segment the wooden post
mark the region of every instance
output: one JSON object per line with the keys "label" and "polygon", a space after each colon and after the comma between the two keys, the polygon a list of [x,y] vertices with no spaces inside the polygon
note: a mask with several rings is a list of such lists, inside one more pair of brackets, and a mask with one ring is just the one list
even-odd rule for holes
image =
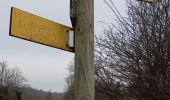
{"label": "wooden post", "polygon": [[17,96],[17,100],[23,100],[21,99],[22,97],[22,93],[17,90],[15,90],[16,96]]}
{"label": "wooden post", "polygon": [[74,26],[75,30],[75,72],[74,91],[74,100],[95,100],[94,81],[94,0],[76,0],[76,8],[77,6],[76,13],[76,18]]}

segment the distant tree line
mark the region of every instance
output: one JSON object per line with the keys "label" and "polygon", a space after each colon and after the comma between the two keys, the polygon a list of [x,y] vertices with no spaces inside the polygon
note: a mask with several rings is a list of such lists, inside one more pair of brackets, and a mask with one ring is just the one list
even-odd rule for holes
{"label": "distant tree line", "polygon": [[6,62],[0,62],[0,100],[63,100],[63,94],[61,93],[54,93],[50,91],[46,92],[42,90],[40,90],[32,89],[30,85],[29,84],[25,84],[26,82],[26,80],[22,73],[22,71],[17,67],[10,68],[7,64]]}
{"label": "distant tree line", "polygon": [[[104,0],[113,13],[117,17],[112,20],[110,24],[104,23],[108,27],[104,29],[102,36],[96,36],[95,41],[95,88],[96,100],[170,100],[170,0],[156,0],[156,2],[152,3],[137,2],[136,0],[126,0],[126,5],[128,9],[127,13],[127,17],[122,16],[115,6],[112,0]],[[68,85],[66,89],[65,98],[67,100],[74,100],[74,70],[74,66],[73,64],[69,66],[70,73],[66,79]]]}

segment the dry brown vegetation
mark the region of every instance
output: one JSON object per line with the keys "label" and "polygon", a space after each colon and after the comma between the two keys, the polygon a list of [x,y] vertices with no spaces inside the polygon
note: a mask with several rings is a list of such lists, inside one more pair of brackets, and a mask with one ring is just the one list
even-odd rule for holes
{"label": "dry brown vegetation", "polygon": [[[106,28],[101,36],[96,36],[95,43],[95,68],[96,66],[95,77],[96,100],[170,100],[170,46],[170,0],[157,0],[153,3],[149,3],[139,2],[132,0],[126,0],[126,5],[128,9],[127,13],[127,17],[121,16],[119,12],[116,8],[112,0],[105,0],[105,2],[112,11],[115,16],[112,21],[111,19],[111,24],[106,24],[107,28]],[[69,92],[66,92],[66,96],[71,97],[74,89],[68,88]],[[74,100],[70,99],[66,98],[66,100]]]}

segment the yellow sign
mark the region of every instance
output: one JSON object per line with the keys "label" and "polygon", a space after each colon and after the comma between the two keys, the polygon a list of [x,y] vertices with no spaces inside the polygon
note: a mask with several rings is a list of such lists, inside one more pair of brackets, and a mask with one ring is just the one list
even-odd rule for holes
{"label": "yellow sign", "polygon": [[32,14],[21,10],[13,7],[11,9],[11,14],[10,31],[10,36],[12,36],[27,40],[35,42],[49,46],[64,50],[72,52],[74,52],[73,48],[70,48],[66,46],[66,44],[67,32],[72,29],[68,27],[55,22],[49,20]]}

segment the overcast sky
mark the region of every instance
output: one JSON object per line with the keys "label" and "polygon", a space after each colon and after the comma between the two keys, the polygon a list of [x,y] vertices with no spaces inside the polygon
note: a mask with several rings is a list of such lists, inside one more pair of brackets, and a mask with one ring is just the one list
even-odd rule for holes
{"label": "overcast sky", "polygon": [[[15,66],[19,67],[22,71],[28,82],[33,88],[46,90],[46,91],[50,90],[58,92],[62,92],[64,91],[65,83],[65,76],[66,78],[68,72],[67,68],[69,64],[74,58],[74,54],[72,53],[57,49],[46,46],[31,42],[12,37],[9,36],[9,31],[10,11],[11,7],[15,7],[40,16],[51,20],[71,27],[71,24],[69,16],[69,0],[0,0],[0,61],[6,61],[10,67],[15,67]],[[113,18],[112,14],[110,10],[103,1],[104,0],[95,0],[95,34],[102,34],[102,25],[97,21],[102,21],[109,22]],[[124,0],[114,0],[116,5],[120,11],[120,12],[124,12],[125,11]]]}

